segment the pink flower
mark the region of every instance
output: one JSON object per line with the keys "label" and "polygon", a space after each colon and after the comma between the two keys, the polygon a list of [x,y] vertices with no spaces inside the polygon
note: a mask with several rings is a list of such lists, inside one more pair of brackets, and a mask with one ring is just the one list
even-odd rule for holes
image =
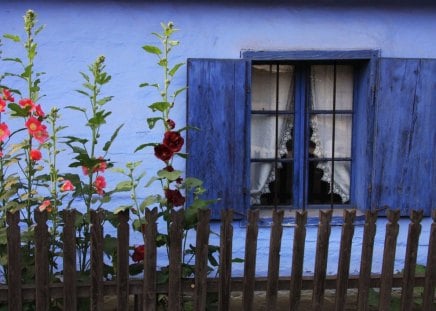
{"label": "pink flower", "polygon": [[41,151],[37,149],[32,149],[30,152],[30,159],[34,161],[38,161],[41,160],[42,156]]}
{"label": "pink flower", "polygon": [[25,126],[26,126],[28,130],[31,135],[35,135],[33,134],[41,130],[42,125],[40,121],[34,117],[28,117],[30,118],[26,121]]}
{"label": "pink flower", "polygon": [[41,127],[31,135],[36,139],[36,140],[42,144],[43,143],[48,139],[49,135],[46,129],[46,127],[45,125],[41,125]]}
{"label": "pink flower", "polygon": [[103,190],[106,186],[106,181],[104,177],[104,176],[99,175],[101,176],[97,176],[96,181],[95,179],[94,186],[96,191],[99,195],[103,195],[104,194],[104,190]]}
{"label": "pink flower", "polygon": [[52,211],[51,204],[50,200],[44,200],[40,206],[39,207],[39,211],[43,212],[46,209],[49,214]]}
{"label": "pink flower", "polygon": [[0,98],[0,112],[4,112],[6,107],[6,101]]}
{"label": "pink flower", "polygon": [[107,168],[107,164],[105,159],[101,156],[98,158],[100,161],[97,165],[94,171],[104,173],[105,169]]}
{"label": "pink flower", "polygon": [[37,105],[33,108],[35,108],[35,114],[38,118],[39,117],[43,118],[45,115],[44,111],[42,110],[41,105],[37,104],[39,105]]}
{"label": "pink flower", "polygon": [[3,89],[2,94],[3,92],[2,97],[3,99],[10,102],[14,102],[15,101],[13,96],[12,96],[10,91],[7,89]]}
{"label": "pink flower", "polygon": [[30,110],[28,111],[33,111],[35,108],[35,104],[32,100],[28,98],[24,98],[24,99],[19,100],[19,105],[23,108],[27,108]]}
{"label": "pink flower", "polygon": [[4,142],[10,135],[10,131],[7,124],[5,123],[1,123],[0,126],[0,142]]}
{"label": "pink flower", "polygon": [[65,180],[65,181],[60,188],[61,193],[62,192],[69,191],[74,191],[75,189],[74,185],[72,184],[70,180]]}

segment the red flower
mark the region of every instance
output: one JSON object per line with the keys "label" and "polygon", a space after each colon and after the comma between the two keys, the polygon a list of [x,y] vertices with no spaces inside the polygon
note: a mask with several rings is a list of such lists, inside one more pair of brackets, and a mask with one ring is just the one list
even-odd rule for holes
{"label": "red flower", "polygon": [[182,184],[183,180],[184,179],[180,177],[176,179],[176,183],[178,184]]}
{"label": "red flower", "polygon": [[10,91],[7,89],[3,89],[2,94],[3,92],[2,98],[7,101],[12,102],[14,102],[14,100],[13,96],[12,96]]}
{"label": "red flower", "polygon": [[144,245],[139,245],[134,248],[134,253],[132,255],[132,260],[135,262],[140,262],[140,261],[144,260],[144,249],[145,251]]}
{"label": "red flower", "polygon": [[173,120],[169,119],[166,121],[166,122],[168,126],[170,129],[174,129],[175,127],[175,122]]}
{"label": "red flower", "polygon": [[75,188],[71,181],[69,180],[65,180],[65,181],[60,188],[61,193],[62,192],[69,191],[73,191]]}
{"label": "red flower", "polygon": [[174,170],[174,168],[170,165],[169,165],[165,167],[165,170],[169,172],[173,172]]}
{"label": "red flower", "polygon": [[0,98],[0,112],[4,112],[6,107],[6,101],[4,101],[4,100]]}
{"label": "red flower", "polygon": [[10,131],[6,123],[1,123],[0,126],[0,142],[4,142],[10,135]]}
{"label": "red flower", "polygon": [[41,127],[31,135],[42,144],[43,143],[48,139],[49,135],[46,129],[46,127],[45,125],[41,125]]}
{"label": "red flower", "polygon": [[104,158],[100,156],[98,159],[101,161],[99,162],[94,170],[94,172],[99,172],[104,173],[105,169],[107,168],[107,164],[105,159]]}
{"label": "red flower", "polygon": [[165,144],[173,153],[180,151],[184,143],[184,140],[180,133],[176,131],[166,131],[164,135],[163,144]]}
{"label": "red flower", "polygon": [[37,104],[39,105],[37,105],[33,108],[35,108],[35,114],[38,118],[39,117],[43,118],[45,115],[44,111],[42,110],[41,105]]}
{"label": "red flower", "polygon": [[161,144],[158,145],[154,147],[155,156],[161,160],[166,162],[167,161],[171,159],[173,155],[173,152],[167,145]]}
{"label": "red flower", "polygon": [[104,176],[99,175],[101,176],[97,176],[96,181],[95,179],[94,186],[96,191],[99,195],[103,195],[104,194],[104,190],[103,190],[106,186],[106,181],[104,177]]}
{"label": "red flower", "polygon": [[169,203],[176,207],[178,206],[182,206],[185,202],[185,199],[178,189],[177,190],[165,189],[165,196]]}
{"label": "red flower", "polygon": [[33,134],[41,130],[42,125],[40,121],[34,117],[28,117],[30,118],[26,121],[25,126],[26,126],[28,130],[31,135],[35,135]]}
{"label": "red flower", "polygon": [[39,207],[39,211],[41,211],[41,212],[45,210],[49,213],[52,211],[51,204],[50,200],[44,200],[40,206]]}
{"label": "red flower", "polygon": [[19,100],[19,105],[24,108],[29,108],[29,111],[33,111],[35,108],[35,103],[30,99],[27,98]]}
{"label": "red flower", "polygon": [[42,156],[41,151],[37,149],[32,149],[30,152],[30,159],[34,161],[38,161],[41,160]]}

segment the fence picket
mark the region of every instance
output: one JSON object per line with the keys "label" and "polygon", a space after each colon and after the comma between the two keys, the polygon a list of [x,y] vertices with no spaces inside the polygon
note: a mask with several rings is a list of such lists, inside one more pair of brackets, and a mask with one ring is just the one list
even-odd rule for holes
{"label": "fence picket", "polygon": [[425,281],[423,301],[424,310],[430,310],[434,307],[433,303],[436,284],[436,223],[436,208],[432,212],[432,216],[433,222],[431,226],[430,233],[428,248],[427,264],[426,266]]}
{"label": "fence picket", "polygon": [[145,215],[146,222],[143,235],[144,234],[145,239],[144,258],[143,303],[143,309],[152,311],[156,310],[156,277],[157,255],[156,247],[157,227],[157,223],[158,212],[156,207],[151,210],[147,209]]}
{"label": "fence picket", "polygon": [[303,265],[304,259],[304,255],[306,232],[307,215],[307,211],[300,212],[296,211],[296,225],[294,231],[293,253],[292,256],[292,266],[290,288],[290,297],[289,310],[298,310],[300,301],[302,284]]}
{"label": "fence picket", "polygon": [[243,310],[248,311],[253,310],[253,303],[255,283],[255,272],[256,260],[257,246],[258,230],[259,210],[248,210],[248,221],[246,233],[245,252],[244,272],[243,303]]}
{"label": "fence picket", "polygon": [[353,224],[356,214],[355,210],[350,211],[345,209],[343,215],[344,220],[341,237],[337,274],[337,280],[335,300],[335,311],[344,310],[346,301],[346,294],[348,286],[349,271],[350,265],[350,261],[352,246],[352,241],[354,234],[354,224]]}
{"label": "fence picket", "polygon": [[91,311],[101,311],[103,308],[103,299],[104,295],[103,288],[103,228],[102,223],[104,219],[104,209],[98,209],[96,210],[91,210],[90,214],[91,224],[90,233],[91,241],[90,239],[91,263]]}
{"label": "fence picket", "polygon": [[117,273],[116,277],[117,285],[117,310],[123,310],[128,305],[129,287],[129,223],[128,225],[129,217],[129,209],[124,211],[120,211],[117,216],[119,221],[117,229]]}
{"label": "fence picket", "polygon": [[220,255],[219,278],[218,308],[218,310],[225,311],[230,309],[231,276],[232,264],[232,248],[233,228],[232,224],[233,218],[233,211],[227,209],[222,211],[221,215],[220,242]]}
{"label": "fence picket", "polygon": [[206,310],[207,286],[207,272],[208,256],[209,246],[208,248],[210,229],[209,225],[211,209],[200,209],[198,214],[199,220],[197,226],[196,246],[195,263],[195,277],[194,300],[194,309],[199,311]]}
{"label": "fence picket", "polygon": [[179,211],[171,210],[171,220],[169,236],[171,241],[170,245],[169,256],[169,275],[168,298],[168,309],[171,310],[177,311],[182,309],[182,288],[181,284],[182,272],[181,268],[182,260],[182,248],[183,230],[184,212],[181,208]]}
{"label": "fence picket", "polygon": [[19,224],[20,214],[17,210],[16,212],[7,212],[7,242],[8,264],[8,310],[13,311],[22,311],[22,296],[21,273],[21,257],[20,250],[21,240]]}
{"label": "fence picket", "polygon": [[43,311],[48,310],[50,297],[49,288],[49,271],[48,252],[49,254],[48,239],[49,235],[47,223],[47,211],[40,212],[37,208],[34,213],[36,225],[34,233],[35,233],[35,274],[36,296],[36,301],[35,306],[37,311],[39,310]]}
{"label": "fence picket", "polygon": [[69,311],[76,311],[77,309],[76,267],[76,235],[75,226],[76,210],[65,210],[63,213],[64,228],[62,237],[63,243],[63,284],[64,282],[63,291],[63,306],[64,310]]}
{"label": "fence picket", "polygon": [[279,275],[280,261],[281,239],[282,241],[283,228],[282,224],[284,216],[284,211],[282,210],[278,211],[273,209],[273,224],[271,228],[270,243],[269,257],[268,268],[268,278],[266,296],[266,300],[267,310],[276,310],[277,298],[278,283]]}
{"label": "fence picket", "polygon": [[377,211],[367,211],[365,215],[365,220],[363,237],[362,246],[362,250],[359,279],[360,278],[358,291],[357,308],[360,311],[365,311],[369,309],[369,295],[371,275],[372,262],[374,245],[374,240],[376,232]]}
{"label": "fence picket", "polygon": [[332,210],[322,211],[320,209],[319,214],[320,221],[318,229],[317,242],[315,263],[314,276],[314,282],[312,300],[312,306],[313,310],[322,310],[323,306],[325,283],[329,241],[330,234],[331,230],[331,226]]}
{"label": "fence picket", "polygon": [[400,210],[388,210],[387,217],[389,222],[386,226],[386,231],[384,247],[383,259],[381,277],[380,291],[379,310],[390,310],[390,304],[392,287],[392,283],[394,268],[394,263],[396,250],[397,238],[399,230],[398,222],[400,215]]}

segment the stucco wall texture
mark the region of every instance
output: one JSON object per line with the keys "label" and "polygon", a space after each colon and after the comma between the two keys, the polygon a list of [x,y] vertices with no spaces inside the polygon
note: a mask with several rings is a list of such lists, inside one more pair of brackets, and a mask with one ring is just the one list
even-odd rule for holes
{"label": "stucco wall texture", "polygon": [[[173,21],[180,30],[174,38],[182,43],[172,53],[172,63],[184,62],[189,58],[239,58],[241,50],[332,50],[379,49],[382,57],[417,58],[436,58],[436,8],[413,6],[402,7],[338,6],[291,5],[203,3],[194,3],[122,1],[93,1],[83,2],[61,1],[12,1],[0,0],[1,23],[0,33],[23,34],[23,22],[22,17],[27,9],[35,9],[40,23],[47,25],[37,39],[39,46],[35,70],[46,72],[41,81],[41,94],[46,94],[39,102],[48,111],[51,106],[64,107],[70,105],[87,106],[86,98],[75,92],[83,82],[79,72],[84,71],[100,55],[106,55],[106,70],[112,77],[112,81],[104,90],[105,95],[113,95],[115,99],[106,107],[114,112],[102,136],[108,136],[121,122],[125,125],[113,147],[110,157],[120,167],[128,161],[143,160],[145,170],[150,178],[160,166],[149,149],[134,154],[133,149],[143,143],[161,141],[160,130],[150,131],[145,120],[152,115],[147,106],[160,98],[152,90],[139,88],[139,84],[145,82],[160,82],[162,78],[155,59],[141,49],[144,44],[158,44],[150,32],[160,32],[160,22]],[[64,133],[79,136],[85,133],[81,114],[62,109],[62,123],[69,126]],[[269,238],[269,228],[260,228],[259,239],[258,273],[266,275]],[[336,273],[340,230],[337,226],[332,231],[330,248],[328,273]],[[306,253],[305,272],[312,273],[317,229],[313,227],[307,231],[308,247]],[[375,253],[374,270],[380,270],[386,220],[382,218],[379,222]],[[401,271],[404,255],[408,221],[402,218],[396,269]],[[243,248],[245,228],[235,222],[234,257],[243,257]],[[180,96],[172,116],[180,128],[184,125],[186,117],[186,105],[184,96]],[[351,270],[357,271],[360,252],[362,227],[356,229]],[[291,240],[287,238],[282,247],[283,274],[290,271],[291,252]],[[22,56],[23,52],[16,44],[3,40],[3,57]],[[174,88],[186,85],[186,69],[182,68],[174,81]],[[423,223],[422,247],[427,243],[430,220],[426,219]],[[119,174],[107,175],[110,188],[120,179]],[[0,72],[14,70],[10,64],[1,62]],[[418,262],[425,265],[426,253],[419,251]],[[244,265],[234,265],[234,273],[241,274]],[[284,237],[292,237],[293,228],[285,228]],[[67,166],[69,155],[67,151],[63,164]],[[183,169],[184,161],[176,163],[178,168]],[[118,202],[125,199],[120,196]],[[21,87],[17,84],[11,87]]]}

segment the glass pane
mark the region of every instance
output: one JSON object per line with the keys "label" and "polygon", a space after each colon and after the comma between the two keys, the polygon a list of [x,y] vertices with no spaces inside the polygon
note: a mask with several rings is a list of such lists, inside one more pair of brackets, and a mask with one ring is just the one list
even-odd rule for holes
{"label": "glass pane", "polygon": [[252,100],[252,110],[268,110],[293,111],[293,102],[294,84],[293,80],[294,74],[294,67],[289,65],[254,65],[252,68],[252,94],[251,92]]}
{"label": "glass pane", "polygon": [[314,142],[316,146],[314,153],[318,158],[332,158],[333,134],[333,114],[316,114],[312,115],[310,124],[311,128],[310,140]]}
{"label": "glass pane", "polygon": [[336,115],[335,124],[335,152],[334,156],[337,158],[342,158],[351,157],[351,152],[352,130],[352,115]]}
{"label": "glass pane", "polygon": [[[311,68],[311,106],[313,110],[333,110],[334,108],[337,110],[352,110],[353,104],[353,67],[346,65],[336,65],[336,78],[335,75],[335,65],[313,65]],[[335,96],[334,93],[335,87],[336,89]]]}

